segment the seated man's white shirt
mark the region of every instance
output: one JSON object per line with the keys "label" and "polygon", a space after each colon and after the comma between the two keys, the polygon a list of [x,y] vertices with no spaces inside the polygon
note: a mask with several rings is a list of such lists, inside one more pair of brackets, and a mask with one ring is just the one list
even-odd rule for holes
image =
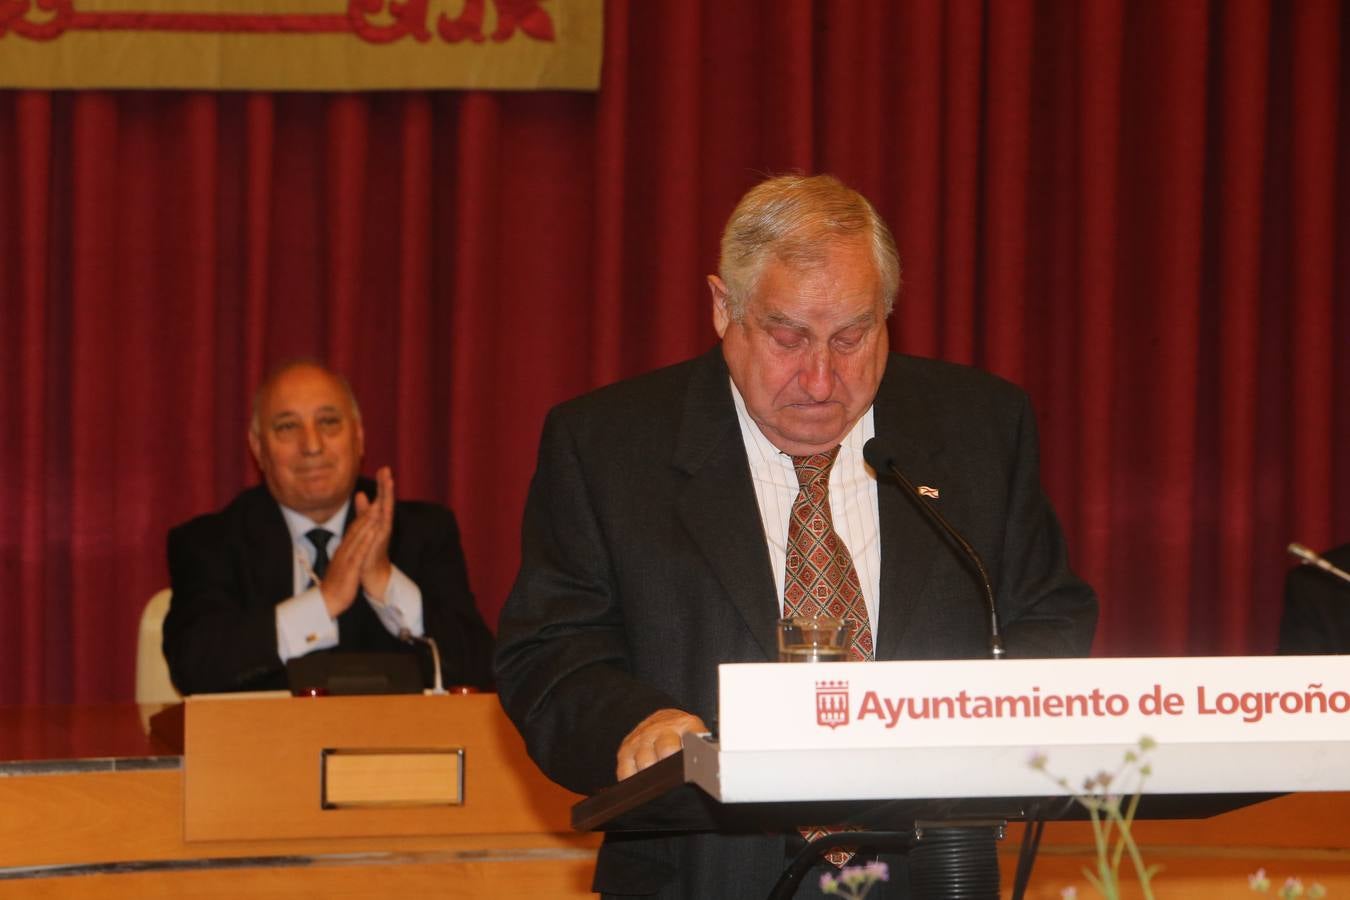
{"label": "seated man's white shirt", "polygon": [[[873,634],[877,633],[879,621],[880,565],[880,529],[876,479],[863,460],[862,447],[875,433],[873,410],[870,406],[845,437],[829,478],[829,504],[836,533],[850,553],[859,579]],[[775,447],[750,416],[740,393],[732,381],[731,388],[767,543],[781,612],[783,605],[788,529],[791,511],[800,489],[792,458]]]}
{"label": "seated man's white shirt", "polygon": [[[327,549],[330,561],[342,541],[350,500],[326,522],[315,522],[302,514],[282,505],[281,510],[291,537],[292,545],[294,595],[278,604],[275,609],[278,654],[282,662],[314,651],[338,646],[340,634],[337,621],[329,617],[321,590],[312,577],[317,551],[306,534],[314,528],[323,528],[332,534]],[[405,627],[411,635],[421,636],[424,632],[422,595],[419,587],[395,566],[391,566],[391,573],[383,602],[369,596],[363,589],[362,596],[376,613],[382,625],[396,637]]]}

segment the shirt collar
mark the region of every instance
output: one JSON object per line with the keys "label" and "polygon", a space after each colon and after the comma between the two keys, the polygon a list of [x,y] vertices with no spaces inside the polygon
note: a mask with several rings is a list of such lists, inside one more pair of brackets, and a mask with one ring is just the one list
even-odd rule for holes
{"label": "shirt collar", "polygon": [[[752,441],[759,457],[767,459],[779,456],[790,461],[790,455],[780,450],[764,435],[757,422],[750,416],[743,397],[732,379],[728,378],[735,408],[742,434]],[[864,415],[860,417],[841,442],[841,453],[861,458],[863,445],[875,435],[874,416],[874,403],[868,407]]]}
{"label": "shirt collar", "polygon": [[280,504],[280,508],[294,543],[299,543],[311,529],[318,527],[327,530],[336,536],[341,536],[345,530],[346,516],[352,500],[349,498],[334,515],[324,522],[316,522],[304,514]]}

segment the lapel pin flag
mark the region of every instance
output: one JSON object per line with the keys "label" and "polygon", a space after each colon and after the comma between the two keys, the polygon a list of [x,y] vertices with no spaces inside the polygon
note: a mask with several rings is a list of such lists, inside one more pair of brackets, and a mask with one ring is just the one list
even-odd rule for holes
{"label": "lapel pin flag", "polygon": [[917,493],[922,496],[931,499],[938,499],[940,494],[939,489],[937,488],[925,485],[917,486]]}

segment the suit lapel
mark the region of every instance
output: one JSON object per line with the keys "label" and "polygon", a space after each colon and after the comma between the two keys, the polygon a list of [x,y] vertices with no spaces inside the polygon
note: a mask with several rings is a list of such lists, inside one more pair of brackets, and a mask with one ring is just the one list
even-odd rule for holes
{"label": "suit lapel", "polygon": [[776,627],[779,611],[764,533],[729,386],[729,377],[719,345],[703,357],[691,376],[671,463],[689,477],[676,500],[677,514],[706,559],[730,601],[756,639],[766,659],[777,659]]}
{"label": "suit lapel", "polygon": [[[876,642],[877,659],[903,658],[906,636],[927,602],[924,591],[934,559],[951,551],[893,478],[879,472],[878,497],[881,542],[880,621]],[[940,492],[939,502],[949,509],[959,487],[944,463],[937,421],[925,398],[923,389],[906,370],[905,357],[892,355],[874,402],[875,435],[894,451],[898,468],[917,486],[935,486]],[[925,438],[921,444],[914,439],[919,434]]]}
{"label": "suit lapel", "polygon": [[[377,492],[377,486],[373,480],[363,477],[358,477],[344,520],[344,531],[351,526],[357,514],[355,496],[358,492],[365,494],[368,500],[373,501]],[[391,534],[391,545],[393,543]]]}
{"label": "suit lapel", "polygon": [[248,553],[250,577],[255,588],[269,604],[275,605],[294,593],[294,565],[291,537],[279,506],[264,487],[253,488],[245,513],[247,520],[245,531]]}

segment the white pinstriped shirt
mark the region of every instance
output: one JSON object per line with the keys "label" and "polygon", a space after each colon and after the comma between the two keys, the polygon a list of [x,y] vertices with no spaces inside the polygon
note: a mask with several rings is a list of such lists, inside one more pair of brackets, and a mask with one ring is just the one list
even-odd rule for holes
{"label": "white pinstriped shirt", "polygon": [[[830,509],[836,532],[850,552],[858,575],[874,636],[878,627],[881,552],[876,479],[863,462],[862,446],[875,434],[873,410],[870,406],[842,441],[840,452],[830,473],[829,488]],[[767,439],[748,413],[742,396],[732,381],[731,388],[743,441],[746,449],[774,577],[781,614],[784,589],[788,524],[792,505],[799,491],[798,479],[790,456],[780,451]]]}

